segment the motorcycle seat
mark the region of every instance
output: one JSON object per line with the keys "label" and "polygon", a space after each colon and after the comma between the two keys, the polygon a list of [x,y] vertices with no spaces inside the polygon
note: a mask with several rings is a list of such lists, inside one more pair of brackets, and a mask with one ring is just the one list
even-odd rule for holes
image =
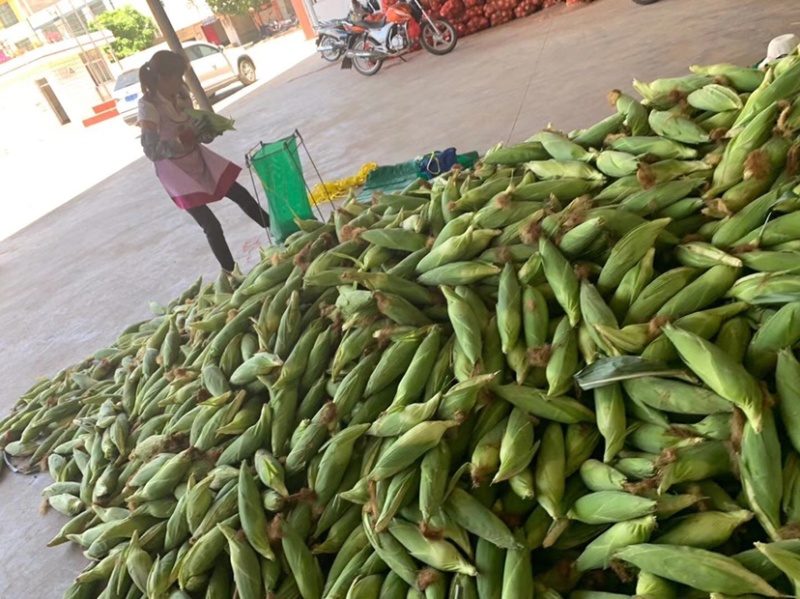
{"label": "motorcycle seat", "polygon": [[367,29],[380,29],[386,24],[386,20],[387,19],[383,18],[377,21],[358,21],[354,23],[354,24]]}

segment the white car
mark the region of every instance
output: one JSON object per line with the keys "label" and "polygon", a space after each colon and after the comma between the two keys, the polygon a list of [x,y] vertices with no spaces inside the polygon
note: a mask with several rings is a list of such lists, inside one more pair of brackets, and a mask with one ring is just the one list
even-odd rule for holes
{"label": "white car", "polygon": [[[183,46],[194,70],[204,89],[209,96],[230,85],[239,82],[246,86],[256,81],[255,65],[251,57],[241,49],[227,49],[203,42],[189,42]],[[135,124],[137,120],[138,102],[142,94],[139,82],[139,68],[125,70],[116,80],[113,94],[118,111],[127,124]],[[154,48],[147,54],[151,56],[157,48]]]}

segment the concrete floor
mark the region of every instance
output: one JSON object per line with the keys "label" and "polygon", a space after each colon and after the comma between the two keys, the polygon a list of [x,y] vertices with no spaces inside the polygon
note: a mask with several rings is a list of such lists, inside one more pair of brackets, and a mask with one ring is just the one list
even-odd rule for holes
{"label": "concrete floor", "polygon": [[[461,150],[484,150],[499,141],[520,141],[550,122],[566,130],[588,125],[611,113],[604,96],[613,87],[629,88],[630,79],[681,75],[690,64],[720,62],[751,64],[762,58],[767,42],[776,35],[800,29],[800,8],[796,0],[667,0],[650,7],[638,7],[628,0],[599,0],[590,6],[554,9],[463,40],[453,54],[442,58],[422,54],[388,67],[376,77],[365,78],[311,58],[231,107],[239,131],[216,142],[215,150],[237,158],[258,140],[273,140],[300,128],[325,178],[351,175],[363,162],[395,163],[433,149],[456,145]],[[147,300],[168,302],[200,275],[215,276],[215,264],[204,238],[191,219],[174,208],[155,180],[151,165],[143,158],[0,244],[0,382],[0,411],[5,412],[37,375],[53,373],[107,343],[127,324],[147,316]],[[27,478],[6,474],[0,485],[0,599],[48,599],[58,597],[85,562],[72,547],[44,548],[65,520],[55,515],[39,516],[40,492],[48,477]],[[223,203],[217,207],[236,257],[251,263],[259,239],[257,230],[233,205]]]}

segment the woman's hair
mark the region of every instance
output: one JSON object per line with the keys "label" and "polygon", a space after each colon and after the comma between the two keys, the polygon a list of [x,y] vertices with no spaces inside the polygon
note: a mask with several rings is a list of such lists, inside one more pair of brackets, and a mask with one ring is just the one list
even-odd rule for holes
{"label": "woman's hair", "polygon": [[139,70],[139,80],[141,85],[142,91],[145,96],[153,96],[157,90],[157,85],[159,78],[170,77],[184,74],[186,70],[186,63],[183,56],[168,50],[162,50],[155,53]]}

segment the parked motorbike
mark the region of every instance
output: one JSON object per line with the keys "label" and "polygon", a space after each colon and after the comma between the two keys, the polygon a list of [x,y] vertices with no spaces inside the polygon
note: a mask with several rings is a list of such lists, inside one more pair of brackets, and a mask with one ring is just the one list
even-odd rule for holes
{"label": "parked motorbike", "polygon": [[261,39],[265,39],[297,27],[299,23],[296,17],[292,17],[292,18],[281,21],[274,20],[261,26],[260,31]]}
{"label": "parked motorbike", "polygon": [[362,75],[371,76],[379,72],[385,60],[389,58],[400,57],[411,51],[417,41],[428,52],[435,55],[444,55],[449,53],[455,48],[457,41],[457,33],[452,24],[443,19],[435,19],[425,11],[418,0],[411,0],[407,2],[400,2],[386,9],[385,14],[374,21],[369,20],[343,24],[346,31],[351,34],[342,67],[348,69],[352,66]]}
{"label": "parked motorbike", "polygon": [[336,20],[326,21],[320,22],[319,26],[316,28],[317,36],[316,42],[317,50],[326,61],[335,62],[339,60],[345,53],[348,47],[348,39],[350,34],[345,28],[344,24],[350,22],[344,19],[338,19]]}

